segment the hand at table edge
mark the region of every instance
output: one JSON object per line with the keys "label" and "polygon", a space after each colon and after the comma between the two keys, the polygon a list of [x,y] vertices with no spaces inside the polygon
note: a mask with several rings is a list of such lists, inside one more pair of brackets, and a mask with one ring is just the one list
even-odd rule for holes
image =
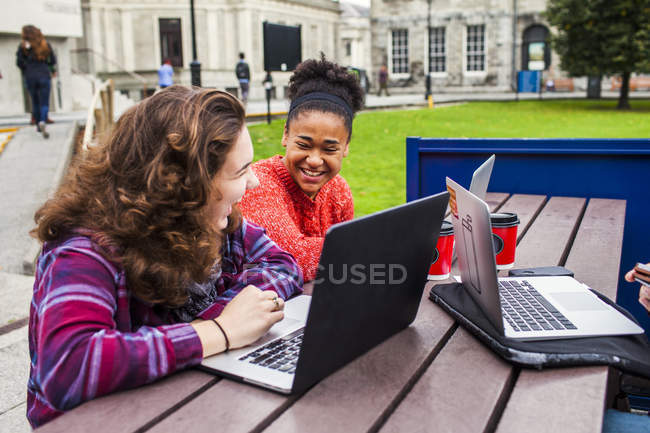
{"label": "hand at table edge", "polygon": [[[638,300],[641,305],[643,305],[646,310],[650,313],[650,287],[640,283],[639,294],[639,298]],[[637,275],[636,269],[632,269],[625,274],[625,280],[629,282],[636,282],[635,278]],[[650,263],[647,264],[650,265]]]}

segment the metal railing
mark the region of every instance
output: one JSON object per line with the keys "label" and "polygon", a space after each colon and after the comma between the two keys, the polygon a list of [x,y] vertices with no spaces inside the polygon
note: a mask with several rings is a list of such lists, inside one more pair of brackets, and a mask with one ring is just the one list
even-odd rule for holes
{"label": "metal railing", "polygon": [[[108,79],[99,86],[95,91],[93,97],[89,106],[82,143],[83,152],[87,151],[93,137],[94,131],[99,135],[103,134],[109,130],[113,126],[114,122],[113,110],[114,104],[114,83],[112,79]],[[101,108],[95,108],[99,100],[101,103]]]}
{"label": "metal railing", "polygon": [[143,95],[147,95],[147,81],[143,76],[136,73],[128,70],[122,65],[120,63],[109,58],[102,53],[94,50],[90,48],[79,48],[70,50],[71,53],[88,53],[96,56],[119,69],[120,71],[125,73],[135,80],[140,82],[142,84],[144,92]]}

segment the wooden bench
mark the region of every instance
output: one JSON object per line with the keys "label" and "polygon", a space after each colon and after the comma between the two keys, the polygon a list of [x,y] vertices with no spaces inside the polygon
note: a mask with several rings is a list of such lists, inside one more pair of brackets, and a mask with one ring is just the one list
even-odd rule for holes
{"label": "wooden bench", "polygon": [[[642,90],[640,89],[650,90],[650,77],[646,76],[640,76],[636,77],[630,77],[629,90],[631,91]],[[611,90],[620,90],[622,83],[622,77],[613,77],[612,80]]]}
{"label": "wooden bench", "polygon": [[[474,432],[481,431],[516,432],[597,432],[601,430],[603,414],[608,402],[607,388],[609,372],[607,367],[564,368],[539,371],[523,370],[506,363],[459,326],[440,308],[428,300],[431,281],[425,287],[417,318],[412,325],[326,378],[302,395],[286,396],[193,370],[185,371],[150,385],[92,400],[38,429],[43,432],[132,431],[175,432],[232,431],[317,432],[379,431],[383,432],[420,431]],[[610,297],[615,297],[625,213],[625,200],[620,200],[500,194],[490,193],[487,200],[492,209],[517,212],[521,221],[515,267],[564,264],[575,272],[576,277]]]}
{"label": "wooden bench", "polygon": [[573,78],[552,78],[554,86],[553,90],[556,91],[564,91],[573,92],[574,90],[574,85]]}

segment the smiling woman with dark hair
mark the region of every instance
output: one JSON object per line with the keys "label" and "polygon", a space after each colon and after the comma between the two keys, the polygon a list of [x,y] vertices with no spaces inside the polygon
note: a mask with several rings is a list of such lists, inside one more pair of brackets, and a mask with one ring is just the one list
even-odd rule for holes
{"label": "smiling woman with dark hair", "polygon": [[74,163],[60,189],[36,214],[37,226],[32,233],[44,243],[36,271],[29,327],[31,366],[28,388],[27,417],[34,428],[85,401],[119,390],[139,386],[200,362],[204,357],[252,343],[283,317],[284,300],[301,290],[302,276],[294,259],[275,245],[259,227],[242,219],[236,206],[246,190],[257,187],[258,181],[251,169],[253,149],[244,121],[244,109],[238,100],[225,92],[171,86],[133,107],[123,114],[105,143],[93,148]]}
{"label": "smiling woman with dark hair", "polygon": [[348,184],[339,174],[343,159],[348,153],[354,115],[363,105],[363,93],[356,78],[344,68],[326,60],[323,55],[320,60],[307,60],[299,65],[290,79],[289,94],[291,104],[284,130],[282,144],[286,149],[284,157],[278,155],[254,164],[253,168],[260,181],[260,187],[247,193],[241,203],[242,213],[249,219],[265,228],[268,234],[278,245],[294,255],[303,271],[306,281],[314,279],[326,231],[332,224],[353,219],[353,199]]}

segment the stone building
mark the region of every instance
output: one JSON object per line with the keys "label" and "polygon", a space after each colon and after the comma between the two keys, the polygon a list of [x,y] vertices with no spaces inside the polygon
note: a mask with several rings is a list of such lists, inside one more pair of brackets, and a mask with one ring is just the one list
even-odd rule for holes
{"label": "stone building", "polygon": [[[102,76],[114,78],[118,87],[135,99],[140,98],[145,83],[151,92],[157,84],[157,70],[165,58],[170,58],[175,69],[175,83],[191,84],[189,65],[193,59],[190,8],[188,1],[166,0],[82,0],[84,31],[84,37],[75,60],[79,69]],[[251,69],[251,82],[250,99],[264,98],[263,81],[265,74],[263,68],[263,21],[301,27],[302,59],[315,57],[322,51],[330,58],[337,60],[339,47],[340,6],[336,0],[194,0],[197,58],[201,65],[202,86],[224,88],[237,92],[238,84],[234,71],[239,52],[244,52]],[[291,72],[273,72],[273,78],[278,97],[282,97]]]}
{"label": "stone building", "polygon": [[558,69],[559,59],[550,49],[547,40],[550,29],[542,15],[546,7],[546,0],[371,0],[372,60],[373,70],[377,71],[382,64],[387,64],[392,86],[411,92],[416,90],[424,92],[427,72],[430,74],[433,92],[456,91],[508,91],[515,88],[517,70],[544,70],[544,76],[561,76]]}
{"label": "stone building", "polygon": [[369,16],[370,12],[369,8],[341,0],[340,5],[341,9],[340,28],[340,34],[338,40],[340,44],[337,61],[342,65],[350,66],[366,70],[372,67],[371,54],[372,45]]}

